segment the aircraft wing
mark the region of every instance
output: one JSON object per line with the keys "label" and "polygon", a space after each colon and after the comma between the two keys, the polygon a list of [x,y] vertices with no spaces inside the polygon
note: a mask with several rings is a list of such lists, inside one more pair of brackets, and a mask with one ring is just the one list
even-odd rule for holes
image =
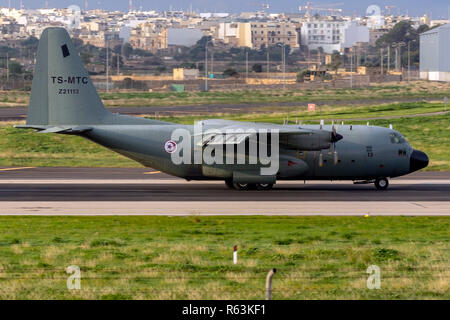
{"label": "aircraft wing", "polygon": [[202,138],[197,144],[205,146],[208,145],[233,144],[239,144],[249,138],[256,135],[259,130],[278,130],[280,144],[289,147],[294,147],[308,148],[309,141],[316,146],[313,148],[322,148],[317,145],[316,140],[322,140],[322,145],[327,149],[330,143],[339,141],[343,137],[332,131],[300,128],[300,126],[288,125],[282,125],[263,123],[245,122],[217,119],[200,121],[201,123],[204,127],[204,132]]}

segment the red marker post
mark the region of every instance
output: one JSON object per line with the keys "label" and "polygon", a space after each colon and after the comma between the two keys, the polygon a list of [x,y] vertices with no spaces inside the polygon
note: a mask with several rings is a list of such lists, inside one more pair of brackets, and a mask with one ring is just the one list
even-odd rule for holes
{"label": "red marker post", "polygon": [[233,257],[233,263],[236,264],[237,264],[237,245],[234,246]]}

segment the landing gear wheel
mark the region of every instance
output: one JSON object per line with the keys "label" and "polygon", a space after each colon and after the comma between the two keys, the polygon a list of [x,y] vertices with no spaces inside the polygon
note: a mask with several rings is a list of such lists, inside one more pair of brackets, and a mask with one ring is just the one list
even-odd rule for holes
{"label": "landing gear wheel", "polygon": [[233,180],[231,179],[225,179],[225,183],[228,188],[231,189],[235,189],[235,187],[233,183]]}
{"label": "landing gear wheel", "polygon": [[386,190],[388,187],[389,186],[389,182],[387,178],[383,177],[379,178],[377,178],[374,183],[377,190]]}
{"label": "landing gear wheel", "polygon": [[256,185],[256,189],[259,190],[271,190],[273,188],[273,184],[269,183],[260,183]]}
{"label": "landing gear wheel", "polygon": [[234,183],[234,185],[235,189],[242,190],[253,190],[257,187],[256,186],[255,184],[243,183]]}

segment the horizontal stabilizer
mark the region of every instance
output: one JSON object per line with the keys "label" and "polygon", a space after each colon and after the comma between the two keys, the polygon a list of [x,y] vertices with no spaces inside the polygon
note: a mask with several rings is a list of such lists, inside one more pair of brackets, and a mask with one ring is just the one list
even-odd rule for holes
{"label": "horizontal stabilizer", "polygon": [[22,129],[33,129],[39,131],[39,133],[48,133],[69,134],[79,134],[87,132],[92,130],[94,128],[86,126],[68,127],[60,126],[62,127],[54,126],[44,126],[22,125],[16,125],[15,128]]}

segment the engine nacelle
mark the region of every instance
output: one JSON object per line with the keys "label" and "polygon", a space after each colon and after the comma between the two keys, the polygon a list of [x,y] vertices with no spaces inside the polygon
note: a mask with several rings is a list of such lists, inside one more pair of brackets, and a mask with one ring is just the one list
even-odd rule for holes
{"label": "engine nacelle", "polygon": [[316,131],[318,132],[307,134],[302,134],[294,135],[296,134],[284,135],[280,136],[280,144],[283,148],[290,149],[309,151],[316,151],[325,149],[329,149],[332,143],[342,139],[342,136],[329,131]]}

